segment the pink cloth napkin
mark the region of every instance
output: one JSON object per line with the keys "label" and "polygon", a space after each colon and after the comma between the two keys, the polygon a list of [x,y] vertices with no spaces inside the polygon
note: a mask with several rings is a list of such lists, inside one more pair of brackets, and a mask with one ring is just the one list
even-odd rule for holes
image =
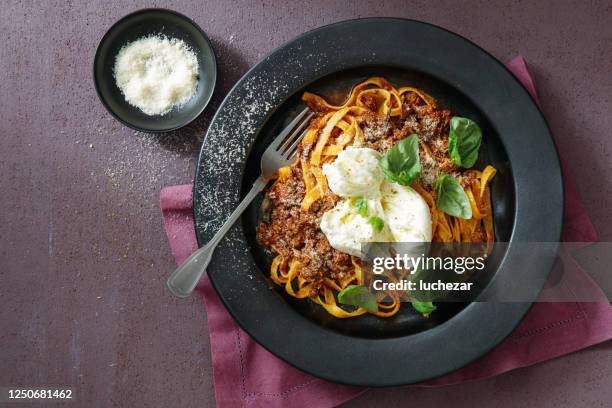
{"label": "pink cloth napkin", "polygon": [[[222,304],[206,275],[198,285],[198,290],[204,301],[207,312],[217,404],[221,407],[247,406],[252,407],[328,407],[338,405],[362,393],[367,389],[332,383],[309,375],[285,363],[260,346],[239,328]],[[536,303],[512,334],[493,350],[468,366],[439,378],[413,386],[440,386],[489,377],[566,354],[612,338],[612,308],[609,302],[566,302],[562,303]],[[161,192],[161,204],[166,230],[174,257],[179,264],[197,248],[192,215],[192,185],[165,187]],[[593,242],[597,240],[597,234],[579,198],[565,165],[562,165],[565,185],[565,205],[563,240],[569,242]],[[523,84],[535,100],[538,100],[533,80],[522,57],[517,57],[506,65]],[[572,278],[580,280],[594,291],[602,292],[575,263]]]}

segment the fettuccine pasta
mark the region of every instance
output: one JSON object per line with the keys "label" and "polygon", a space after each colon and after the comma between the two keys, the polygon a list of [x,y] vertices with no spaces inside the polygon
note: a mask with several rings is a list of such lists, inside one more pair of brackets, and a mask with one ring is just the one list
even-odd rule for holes
{"label": "fettuccine pasta", "polygon": [[[270,272],[271,279],[282,287],[291,296],[310,299],[338,318],[346,318],[371,313],[381,317],[392,316],[400,310],[400,300],[395,292],[380,293],[377,312],[359,307],[347,307],[338,303],[337,294],[349,285],[362,285],[361,259],[332,248],[319,227],[321,215],[332,208],[340,199],[330,190],[322,168],[324,164],[333,162],[338,154],[350,146],[371,148],[383,154],[399,141],[414,133],[419,136],[421,173],[411,187],[424,199],[430,209],[433,242],[481,242],[492,243],[495,239],[492,214],[490,183],[497,170],[488,165],[481,170],[463,170],[454,165],[448,154],[449,111],[438,107],[435,99],[422,90],[412,87],[396,88],[384,78],[372,77],[354,87],[343,104],[334,105],[317,95],[305,91],[302,100],[316,113],[299,147],[297,159],[292,165],[281,169],[278,178],[265,196],[271,207],[270,222],[261,223],[257,232],[258,240],[275,255]],[[441,174],[452,174],[459,180],[469,200],[473,216],[469,219],[453,217],[436,207],[435,179]]]}

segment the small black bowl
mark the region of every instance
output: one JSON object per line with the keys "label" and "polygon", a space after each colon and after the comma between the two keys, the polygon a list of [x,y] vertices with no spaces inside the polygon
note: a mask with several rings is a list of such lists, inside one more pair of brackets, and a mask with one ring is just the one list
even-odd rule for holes
{"label": "small black bowl", "polygon": [[[94,60],[94,81],[97,92],[106,109],[121,122],[134,129],[146,132],[165,132],[177,129],[190,123],[201,114],[211,99],[216,81],[217,71],[215,54],[208,38],[197,24],[185,16],[174,11],[156,8],[139,10],[122,18],[109,29],[100,42]],[[196,53],[199,67],[197,91],[193,98],[180,108],[175,108],[166,114],[153,116],[147,115],[137,108],[127,103],[116,83],[113,72],[116,56],[123,46],[140,38],[157,34],[182,40]]]}

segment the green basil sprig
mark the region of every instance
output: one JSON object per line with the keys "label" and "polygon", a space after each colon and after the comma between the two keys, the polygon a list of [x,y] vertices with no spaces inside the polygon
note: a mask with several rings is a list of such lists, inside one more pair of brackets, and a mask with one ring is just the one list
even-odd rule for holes
{"label": "green basil sprig", "polygon": [[396,143],[391,150],[385,154],[379,162],[379,166],[388,180],[406,186],[410,185],[417,177],[420,172],[419,146],[418,137],[415,133]]}
{"label": "green basil sprig", "polygon": [[363,217],[367,217],[369,213],[368,203],[366,199],[362,198],[355,198],[357,199],[353,199],[352,203],[353,205],[356,209],[358,214]]}
{"label": "green basil sprig", "polygon": [[428,315],[438,308],[431,302],[429,301],[424,301],[412,300],[411,303],[414,309],[420,313],[424,315]]}
{"label": "green basil sprig", "polygon": [[447,174],[442,174],[436,182],[435,189],[437,194],[436,205],[437,207],[449,215],[465,219],[469,219],[472,218],[472,210],[467,195],[456,178]]}
{"label": "green basil sprig", "polygon": [[471,168],[477,160],[482,138],[482,133],[480,128],[477,123],[467,118],[455,116],[450,121],[450,126],[448,150],[452,161],[455,165],[465,168]]}
{"label": "green basil sprig", "polygon": [[368,221],[368,222],[376,232],[380,232],[382,231],[384,227],[384,223],[383,219],[377,216],[372,216]]}
{"label": "green basil sprig", "polygon": [[349,285],[338,293],[338,302],[342,304],[361,307],[371,311],[377,311],[378,307],[375,295],[370,292],[364,285]]}

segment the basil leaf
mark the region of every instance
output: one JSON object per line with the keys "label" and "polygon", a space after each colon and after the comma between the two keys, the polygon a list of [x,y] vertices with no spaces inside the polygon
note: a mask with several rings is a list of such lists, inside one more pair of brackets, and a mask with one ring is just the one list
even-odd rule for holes
{"label": "basil leaf", "polygon": [[353,204],[357,211],[357,213],[363,217],[367,217],[369,212],[367,200],[366,200],[362,198],[357,198],[359,199],[354,199]]}
{"label": "basil leaf", "polygon": [[417,177],[420,172],[419,146],[418,137],[415,133],[396,143],[391,150],[385,154],[379,162],[379,166],[388,180],[406,186],[410,185]]}
{"label": "basil leaf", "polygon": [[368,221],[368,222],[373,228],[376,232],[380,232],[383,230],[384,226],[384,222],[381,218],[377,216],[372,216]]}
{"label": "basil leaf", "polygon": [[375,295],[370,292],[364,285],[349,285],[338,293],[338,302],[342,304],[361,307],[371,311],[377,311],[378,307]]}
{"label": "basil leaf", "polygon": [[425,314],[423,315],[428,315],[438,308],[431,302],[429,301],[424,302],[416,300],[412,300],[411,303],[414,309],[420,313]]}
{"label": "basil leaf", "polygon": [[455,177],[443,173],[436,182],[435,188],[437,195],[436,203],[437,207],[449,215],[465,219],[469,219],[472,218],[472,210],[467,195],[460,184]]}
{"label": "basil leaf", "polygon": [[467,118],[455,116],[451,118],[450,122],[449,141],[448,148],[451,159],[455,165],[465,168],[471,168],[477,160],[482,138],[482,133],[480,128],[477,123]]}

